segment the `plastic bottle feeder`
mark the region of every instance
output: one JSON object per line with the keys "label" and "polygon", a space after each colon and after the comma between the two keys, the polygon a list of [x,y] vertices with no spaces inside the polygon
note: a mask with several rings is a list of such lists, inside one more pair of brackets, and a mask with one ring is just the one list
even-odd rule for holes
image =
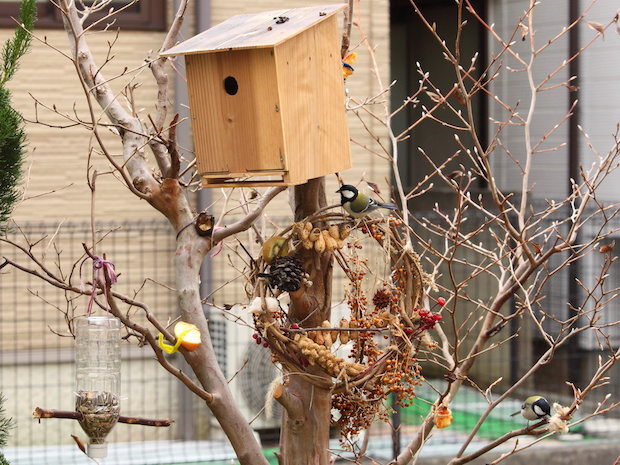
{"label": "plastic bottle feeder", "polygon": [[79,422],[82,428],[89,438],[89,442],[86,447],[86,454],[92,458],[103,458],[107,456],[107,446],[106,437],[117,422],[120,414],[120,320],[105,316],[78,317],[75,324],[76,396],[76,411],[83,415]]}

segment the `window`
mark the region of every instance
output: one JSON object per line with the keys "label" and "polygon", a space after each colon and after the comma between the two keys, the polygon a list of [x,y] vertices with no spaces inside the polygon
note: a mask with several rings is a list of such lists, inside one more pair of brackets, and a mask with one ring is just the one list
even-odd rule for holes
{"label": "window", "polygon": [[[456,80],[453,66],[444,59],[442,49],[420,19],[408,0],[391,0],[391,71],[396,83],[392,89],[392,108],[399,108],[405,100],[417,90],[420,78],[416,63],[420,63],[424,71],[429,73],[434,84],[447,96]],[[399,146],[399,170],[405,177],[404,181],[407,189],[414,187],[434,171],[434,166],[440,166],[461,148],[454,138],[454,130],[426,119],[410,132],[410,137]],[[430,22],[436,24],[439,32],[449,44],[454,44],[457,30],[457,6],[453,0],[420,0],[415,3]],[[484,69],[486,35],[484,28],[476,21],[471,18],[461,39],[461,53],[466,61],[477,51],[481,52],[476,67],[472,74],[476,79]],[[452,189],[443,189],[440,183],[435,183],[432,195],[416,197],[414,209],[433,209],[435,202],[452,201]],[[407,129],[410,124],[422,117],[422,105],[410,106],[395,116],[393,121],[396,134]],[[484,93],[479,92],[473,101],[475,123],[484,144],[486,137],[487,119]],[[473,164],[464,157],[446,163],[443,170],[446,174],[460,169],[461,163],[467,171]],[[442,119],[457,126],[460,122],[447,108],[441,107],[434,114]],[[482,14],[485,10],[485,0],[469,0],[474,8]],[[434,102],[427,96],[421,96],[421,103],[430,108]],[[471,146],[467,134],[461,133],[460,138],[465,145]],[[477,178],[477,189],[485,189],[484,179]],[[418,146],[431,158],[432,163],[419,153]],[[462,108],[455,97],[450,102],[457,108]]]}
{"label": "window", "polygon": [[[128,6],[121,12],[114,16],[115,20],[113,28],[120,27],[125,29],[144,30],[164,30],[166,26],[165,15],[166,5],[164,0],[143,0]],[[38,19],[34,28],[62,28],[62,16],[55,6],[46,0],[37,1]],[[15,23],[11,18],[19,18],[20,2],[14,1],[0,0],[0,27],[15,28]],[[113,0],[110,6],[118,9],[133,2],[126,0]],[[100,12],[92,16],[92,21],[105,17],[105,12]],[[102,24],[99,28],[103,28],[106,24]]]}

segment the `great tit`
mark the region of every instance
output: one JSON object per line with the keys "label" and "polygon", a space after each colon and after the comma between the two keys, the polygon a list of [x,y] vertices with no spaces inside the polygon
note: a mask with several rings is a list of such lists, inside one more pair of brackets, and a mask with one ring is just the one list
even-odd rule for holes
{"label": "great tit", "polygon": [[395,210],[398,208],[395,204],[379,202],[361,192],[359,192],[357,188],[351,185],[343,185],[336,192],[341,194],[341,205],[353,218],[362,218],[379,208],[383,208],[391,210]]}
{"label": "great tit", "polygon": [[523,403],[520,410],[510,415],[514,416],[521,413],[523,417],[529,421],[533,421],[541,419],[551,414],[551,408],[548,402],[544,397],[538,396],[529,396]]}

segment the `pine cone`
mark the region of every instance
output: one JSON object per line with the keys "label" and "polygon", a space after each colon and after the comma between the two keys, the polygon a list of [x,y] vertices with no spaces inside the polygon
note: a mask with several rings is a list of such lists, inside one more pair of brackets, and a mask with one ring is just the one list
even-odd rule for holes
{"label": "pine cone", "polygon": [[300,289],[301,282],[308,277],[300,261],[294,257],[276,257],[274,261],[270,266],[269,273],[260,275],[269,279],[270,286],[275,287],[283,291],[294,292]]}

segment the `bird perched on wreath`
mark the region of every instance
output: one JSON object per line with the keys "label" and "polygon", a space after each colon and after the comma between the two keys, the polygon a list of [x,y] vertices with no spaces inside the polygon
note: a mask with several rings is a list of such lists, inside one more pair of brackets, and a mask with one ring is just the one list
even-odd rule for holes
{"label": "bird perched on wreath", "polygon": [[540,396],[529,396],[523,403],[520,410],[510,415],[514,416],[520,413],[529,421],[533,421],[545,418],[545,417],[550,415],[551,411],[550,405],[544,397]]}
{"label": "bird perched on wreath", "polygon": [[336,192],[341,194],[341,204],[345,211],[354,218],[362,218],[374,211],[380,208],[392,210],[397,210],[398,207],[392,203],[379,202],[361,192],[355,187],[351,185],[343,185]]}

